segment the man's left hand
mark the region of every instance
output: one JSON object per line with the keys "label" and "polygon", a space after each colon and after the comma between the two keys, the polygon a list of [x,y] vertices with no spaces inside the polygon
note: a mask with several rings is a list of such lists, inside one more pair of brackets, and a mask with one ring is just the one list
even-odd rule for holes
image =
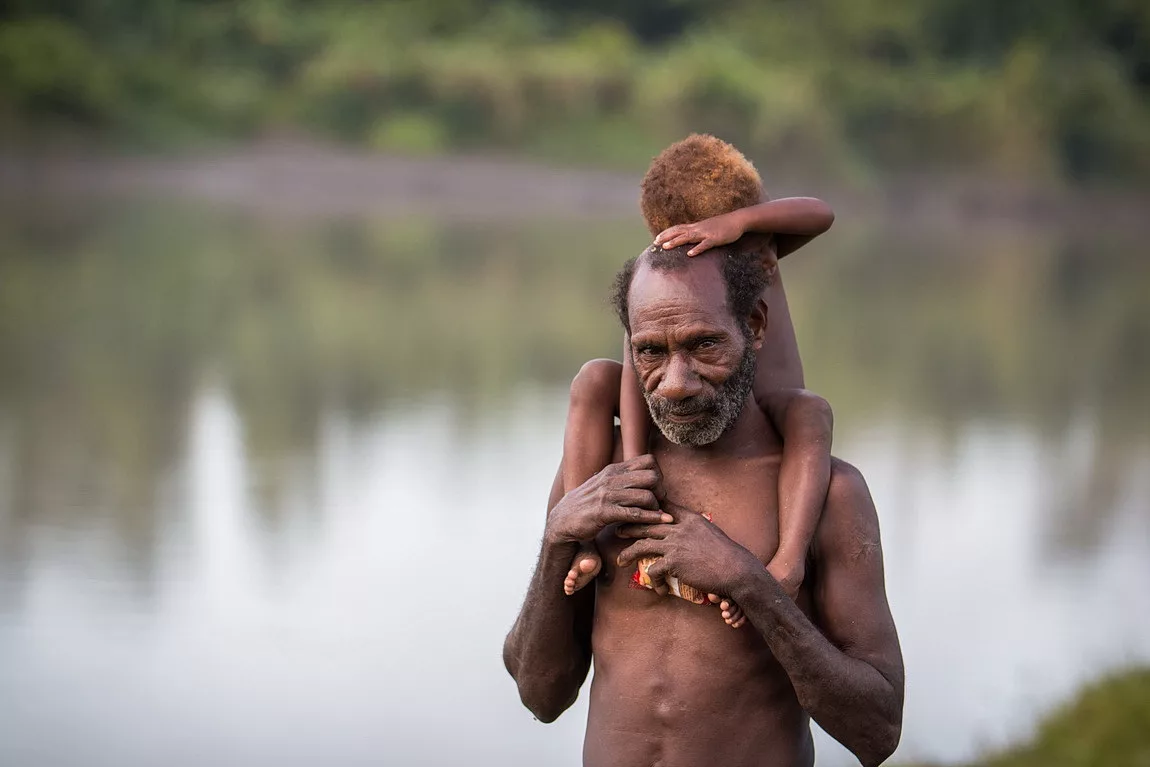
{"label": "man's left hand", "polygon": [[665,499],[661,509],[675,518],[674,523],[646,525],[621,525],[616,532],[620,537],[640,539],[621,551],[617,559],[619,567],[628,567],[644,557],[662,557],[647,570],[654,588],[660,594],[667,594],[666,577],[671,574],[701,591],[717,594],[730,594],[733,587],[750,568],[762,569],[763,565],[746,549],[733,541],[720,529],[702,516]]}

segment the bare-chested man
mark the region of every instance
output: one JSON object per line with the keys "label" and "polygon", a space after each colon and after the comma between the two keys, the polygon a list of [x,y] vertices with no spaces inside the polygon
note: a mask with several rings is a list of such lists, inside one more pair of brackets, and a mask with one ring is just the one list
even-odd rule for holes
{"label": "bare-chested man", "polygon": [[[760,297],[766,280],[761,261],[729,247],[688,259],[685,248],[643,254],[623,268],[616,293],[616,307],[630,334],[633,362],[659,433],[652,443],[653,455],[613,464],[564,497],[556,477],[540,557],[521,613],[505,644],[504,659],[525,704],[540,720],[551,722],[573,703],[594,658],[594,672],[583,760],[589,766],[811,765],[814,759],[809,717],[848,748],[866,765],[880,764],[894,751],[900,737],[903,696],[903,661],[886,597],[877,516],[863,477],[851,465],[834,461],[829,491],[796,604],[764,568],[778,545],[777,482],[782,443],[751,395],[756,356],[763,342],[769,309]],[[662,555],[649,572],[662,593],[662,579],[671,574],[703,590],[738,601],[750,625],[733,632],[713,614],[716,609],[629,586],[637,558]],[[606,565],[594,588],[566,596],[561,584],[580,541],[596,538]]]}

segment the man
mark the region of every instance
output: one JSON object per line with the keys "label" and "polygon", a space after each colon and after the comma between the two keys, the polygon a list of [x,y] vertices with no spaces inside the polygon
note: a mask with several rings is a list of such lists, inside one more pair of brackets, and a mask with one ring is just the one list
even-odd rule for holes
{"label": "man", "polygon": [[[864,481],[856,469],[836,460],[798,603],[790,600],[764,567],[778,544],[777,487],[781,442],[750,395],[755,358],[763,343],[769,309],[760,297],[765,279],[760,259],[740,254],[735,246],[688,259],[684,248],[648,251],[623,268],[616,293],[616,307],[630,334],[633,359],[658,434],[650,455],[608,467],[565,496],[554,486],[539,561],[521,613],[505,644],[504,659],[525,704],[541,721],[553,721],[573,702],[594,658],[595,669],[584,749],[585,765],[811,765],[814,757],[808,718],[812,718],[867,765],[880,764],[895,750],[902,726],[903,668],[896,632],[886,599],[877,516]],[[735,599],[749,624],[734,631],[723,623],[716,609],[666,597],[664,579],[670,575],[703,590]],[[565,596],[561,584],[579,541],[595,537],[606,564],[595,588]],[[635,561],[651,554],[663,557],[649,571],[660,593],[629,588]]]}

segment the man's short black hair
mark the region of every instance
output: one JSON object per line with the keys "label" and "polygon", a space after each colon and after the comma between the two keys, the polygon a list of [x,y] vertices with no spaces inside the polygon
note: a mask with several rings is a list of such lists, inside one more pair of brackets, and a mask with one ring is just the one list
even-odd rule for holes
{"label": "man's short black hair", "polygon": [[[733,245],[713,249],[722,259],[722,274],[726,289],[726,305],[746,337],[750,335],[749,318],[757,300],[770,282],[760,254],[741,247],[737,242]],[[658,272],[671,272],[685,268],[690,261],[687,251],[694,246],[689,244],[668,250],[656,245],[651,246],[640,254],[628,260],[616,275],[612,292],[612,304],[624,328],[630,333],[628,296],[636,269],[641,260]]]}

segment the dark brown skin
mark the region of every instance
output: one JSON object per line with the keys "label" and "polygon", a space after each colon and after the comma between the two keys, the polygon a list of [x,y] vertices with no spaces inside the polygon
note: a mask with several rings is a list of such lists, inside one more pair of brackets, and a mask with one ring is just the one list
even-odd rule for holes
{"label": "dark brown skin", "polygon": [[[805,576],[805,561],[829,483],[833,416],[828,402],[802,388],[802,366],[777,261],[829,229],[835,218],[830,206],[816,198],[786,198],[757,204],[692,223],[670,227],[657,235],[655,243],[680,246],[698,242],[689,255],[743,238],[744,252],[756,251],[773,277],[763,297],[771,309],[763,350],[757,359],[755,394],[757,402],[785,441],[784,455],[780,472],[780,547],[767,567],[793,597]],[[614,415],[620,415],[624,459],[647,453],[653,426],[632,365],[629,339],[624,338],[623,366],[608,360],[594,360],[584,365],[573,382],[564,441],[563,488],[576,487],[612,460]],[[564,588],[570,594],[591,582],[600,570],[601,559],[590,542],[584,542],[566,577]],[[739,627],[745,619],[735,604],[722,615],[730,626]]]}
{"label": "dark brown skin", "polygon": [[[867,764],[879,764],[895,749],[901,728],[903,673],[898,640],[885,595],[877,517],[861,474],[842,462],[834,462],[827,501],[813,540],[807,574],[796,605],[764,568],[778,545],[777,489],[781,441],[751,396],[735,424],[717,442],[701,447],[675,446],[657,434],[652,454],[607,467],[564,498],[557,477],[539,561],[523,609],[505,644],[504,657],[525,705],[544,721],[552,721],[574,701],[594,656],[596,666],[584,750],[586,765],[812,765],[809,715]],[[631,321],[639,375],[648,391],[670,398],[690,397],[722,384],[734,369],[746,343],[725,306],[725,293],[716,263],[704,255],[679,272],[659,273],[641,267],[631,288]],[[635,560],[646,554],[663,557],[651,570],[657,585],[668,572],[704,590],[732,596],[742,606],[750,625],[733,632],[714,616],[715,609],[628,587]],[[606,564],[595,588],[564,596],[560,583],[574,550],[595,531]],[[750,319],[754,344],[761,344],[767,320],[761,302]]]}
{"label": "dark brown skin", "polygon": [[[765,265],[774,277],[764,297],[771,308],[765,346],[759,356],[756,377],[756,391],[760,404],[771,394],[782,389],[802,389],[804,385],[803,369],[778,265],[778,260],[796,251],[829,229],[834,221],[834,213],[828,204],[818,198],[798,197],[768,201],[696,222],[673,226],[656,235],[655,243],[667,249],[697,242],[687,253],[695,257],[712,248],[731,243],[745,237],[747,243],[761,254]],[[623,424],[624,455],[628,458],[646,452],[646,443],[651,426],[642,397],[630,383],[633,374],[630,357],[625,348],[623,380],[626,384],[620,395],[620,419]],[[809,537],[804,535],[799,537],[804,543]]]}

